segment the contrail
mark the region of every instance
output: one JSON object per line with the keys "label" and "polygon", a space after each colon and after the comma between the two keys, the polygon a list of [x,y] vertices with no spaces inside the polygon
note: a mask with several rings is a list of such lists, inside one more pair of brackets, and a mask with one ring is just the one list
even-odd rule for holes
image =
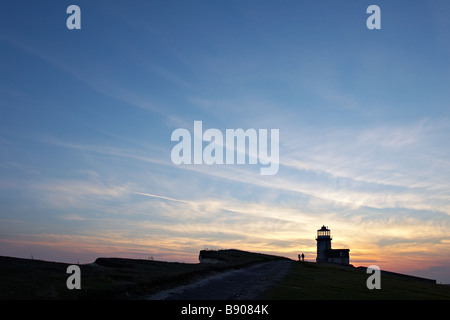
{"label": "contrail", "polygon": [[151,197],[158,198],[171,201],[183,203],[188,204],[197,204],[197,203],[190,201],[181,200],[168,197],[151,194],[136,192],[135,193],[137,194],[146,196]]}

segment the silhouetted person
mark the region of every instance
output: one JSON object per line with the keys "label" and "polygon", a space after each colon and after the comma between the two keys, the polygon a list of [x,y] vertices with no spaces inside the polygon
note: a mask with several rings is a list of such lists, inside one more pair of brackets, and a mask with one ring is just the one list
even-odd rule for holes
{"label": "silhouetted person", "polygon": [[304,261],[304,254],[302,252],[301,257],[301,261]]}

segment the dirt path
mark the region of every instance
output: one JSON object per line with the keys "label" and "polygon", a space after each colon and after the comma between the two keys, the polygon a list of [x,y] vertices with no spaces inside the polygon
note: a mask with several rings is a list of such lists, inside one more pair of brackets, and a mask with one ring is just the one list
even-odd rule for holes
{"label": "dirt path", "polygon": [[263,263],[242,269],[223,272],[215,275],[207,276],[206,278],[191,284],[178,287],[160,292],[148,297],[149,300],[250,300],[256,298],[273,284],[280,280],[287,272],[290,268],[293,261],[289,260],[278,261]]}

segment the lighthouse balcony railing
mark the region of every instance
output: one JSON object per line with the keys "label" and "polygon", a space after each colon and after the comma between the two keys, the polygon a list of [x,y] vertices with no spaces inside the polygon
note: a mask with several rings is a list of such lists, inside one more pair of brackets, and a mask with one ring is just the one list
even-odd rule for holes
{"label": "lighthouse balcony railing", "polygon": [[317,240],[320,239],[328,239],[332,240],[332,236],[328,235],[319,235],[318,237],[317,235],[315,239]]}

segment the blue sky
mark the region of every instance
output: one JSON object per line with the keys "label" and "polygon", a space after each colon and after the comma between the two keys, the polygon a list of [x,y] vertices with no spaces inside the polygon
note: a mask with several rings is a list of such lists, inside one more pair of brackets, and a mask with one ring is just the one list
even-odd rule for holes
{"label": "blue sky", "polygon": [[[351,261],[356,265],[379,264],[381,268],[430,277],[449,283],[450,247],[450,123],[449,2],[439,1],[216,1],[5,1],[1,2],[0,129],[0,254],[73,262],[90,262],[98,256],[119,256],[195,262],[199,249],[236,248],[295,257],[304,251],[307,260],[315,260],[315,231],[323,224],[328,225],[334,235],[333,246],[351,248]],[[204,129],[280,129],[280,170],[275,176],[261,176],[256,165],[173,165],[170,156],[172,148],[171,133],[179,127],[192,131],[194,120],[202,120]],[[377,4],[381,9],[381,30],[370,30],[366,28],[367,6]],[[81,9],[81,30],[66,29],[67,7],[76,3]]]}

